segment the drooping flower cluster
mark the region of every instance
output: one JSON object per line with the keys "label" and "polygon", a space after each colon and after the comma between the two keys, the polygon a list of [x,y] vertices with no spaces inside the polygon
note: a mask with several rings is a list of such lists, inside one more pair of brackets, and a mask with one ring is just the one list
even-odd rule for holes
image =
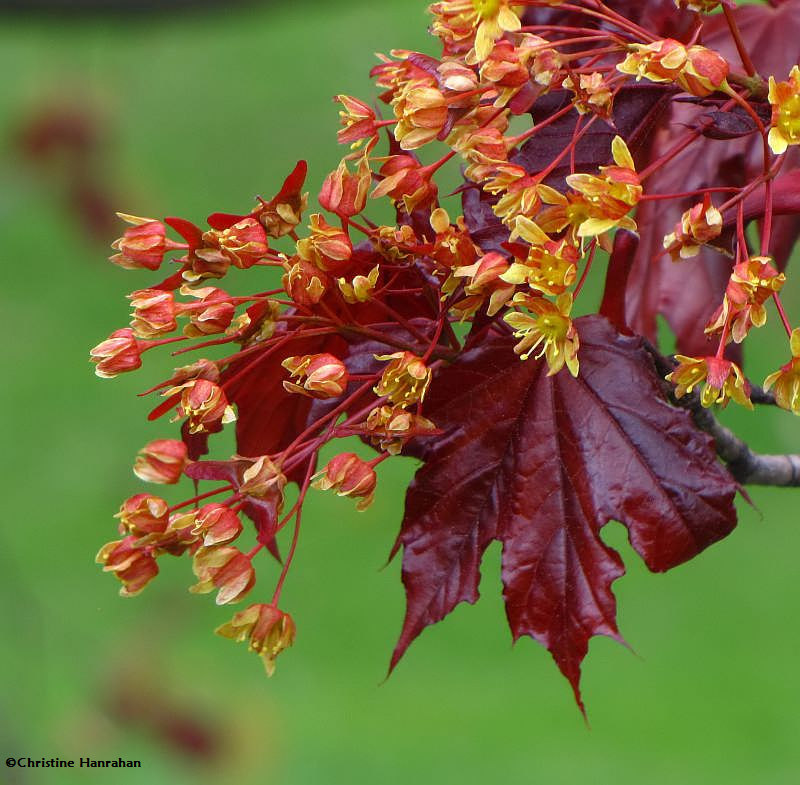
{"label": "drooping flower cluster", "polygon": [[[740,342],[766,321],[768,300],[773,299],[790,329],[777,295],[786,280],[771,259],[768,229],[762,233],[760,254],[748,249],[742,207],[747,196],[773,179],[777,157],[800,141],[800,70],[793,68],[786,82],[768,79],[772,122],[758,131],[771,147],[758,182],[720,187],[729,197],[713,205],[711,187],[686,194],[648,194],[646,179],[703,136],[706,126],[690,127],[672,152],[652,161],[633,129],[647,127],[654,104],[630,101],[641,81],[656,86],[657,101],[706,101],[747,114],[754,81],[711,48],[647,31],[647,19],[628,18],[600,3],[545,0],[445,0],[431,5],[431,32],[443,46],[439,56],[397,49],[371,69],[385,112],[358,98],[339,94],[340,141],[349,150],[320,186],[315,211],[308,214],[305,161],[297,164],[275,196],[244,214],[213,213],[204,228],[182,218],[151,219],[119,214],[130,226],[114,244],[113,263],[126,270],[169,271],[164,278],[131,293],[132,321],[90,351],[98,376],[108,378],[140,368],[145,351],[169,344],[176,355],[209,348],[212,355],[183,365],[149,392],[161,395],[150,419],[171,415],[182,438],[153,440],[137,456],[134,472],[143,481],[174,485],[182,478],[215,485],[176,505],[141,492],[124,501],[118,515],[120,538],[102,547],[96,559],[122,582],[122,595],[138,594],[157,574],[161,557],[189,555],[198,581],[190,591],[216,594],[217,604],[237,603],[256,585],[255,558],[266,551],[281,562],[269,602],[252,604],[217,631],[225,637],[249,643],[271,674],[276,656],[295,641],[295,623],[278,605],[293,560],[305,497],[312,488],[358,499],[357,509],[369,507],[377,488],[376,466],[409,445],[438,437],[437,424],[426,417],[426,396],[441,369],[483,340],[513,335],[521,361],[546,363],[547,374],[580,373],[580,328],[571,315],[592,266],[614,247],[615,234],[649,231],[638,223],[635,211],[650,200],[672,200],[684,213],[672,232],[654,245],[675,261],[692,259],[712,242],[732,249],[730,282],[706,332],[719,337],[715,355],[677,357],[678,366],[668,377],[680,398],[702,385],[702,405],[750,404],[748,383],[741,369],[724,355],[729,341]],[[768,378],[780,405],[800,413],[797,331],[789,364]],[[439,172],[461,165],[463,214],[452,217],[440,203]],[[206,460],[210,437],[235,423],[238,453],[227,461]],[[354,436],[376,455],[364,458],[349,448],[318,467],[320,450]],[[253,282],[251,296],[234,296],[211,283],[242,271]],[[367,217],[374,200],[391,202],[397,220],[383,225]],[[706,13],[730,2],[676,2],[676,17],[684,10]],[[294,531],[286,554],[281,553],[285,530]],[[609,274],[609,286],[624,289],[625,282]]]}

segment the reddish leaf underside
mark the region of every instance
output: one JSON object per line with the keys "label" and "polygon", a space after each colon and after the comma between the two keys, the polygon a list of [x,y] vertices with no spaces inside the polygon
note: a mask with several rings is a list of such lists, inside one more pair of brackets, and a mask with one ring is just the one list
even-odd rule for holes
{"label": "reddish leaf underside", "polygon": [[737,486],[716,458],[711,439],[695,428],[687,412],[672,407],[664,398],[659,378],[640,338],[620,335],[603,317],[589,316],[576,321],[581,340],[579,379],[564,371],[548,378],[545,364],[532,359],[522,362],[513,353],[511,339],[499,337],[469,352],[437,376],[426,402],[426,413],[445,433],[422,445],[417,453],[424,461],[407,494],[406,513],[395,549],[403,548],[402,576],[407,596],[407,615],[390,665],[392,669],[424,628],[444,618],[461,602],[477,602],[482,555],[493,539],[502,542],[502,576],[507,614],[514,640],[527,634],[547,647],[572,686],[582,710],[579,686],[581,664],[592,636],[604,634],[620,641],[612,583],[625,572],[621,557],[601,540],[601,529],[612,518],[626,525],[632,545],[652,571],[663,571],[686,561],[729,533],[737,522],[733,501]]}

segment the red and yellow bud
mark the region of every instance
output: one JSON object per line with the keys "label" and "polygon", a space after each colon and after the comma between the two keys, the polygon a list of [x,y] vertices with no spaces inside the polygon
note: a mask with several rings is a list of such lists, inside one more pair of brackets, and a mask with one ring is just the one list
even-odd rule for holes
{"label": "red and yellow bud", "polygon": [[231,542],[239,536],[243,527],[238,515],[225,505],[214,503],[203,505],[196,513],[192,530],[193,534],[202,538],[202,542],[205,547]]}
{"label": "red and yellow bud", "polygon": [[358,148],[365,139],[371,139],[377,135],[378,131],[376,124],[377,120],[374,110],[362,101],[347,95],[338,95],[333,99],[341,104],[344,110],[339,112],[340,122],[343,127],[337,134],[338,142],[344,144],[350,144],[352,149]]}
{"label": "red and yellow bud", "polygon": [[223,290],[215,287],[193,288],[184,286],[180,290],[182,294],[198,298],[199,302],[195,305],[187,306],[180,309],[189,314],[190,320],[183,330],[184,334],[189,337],[200,337],[225,332],[232,324],[236,311],[236,307],[229,294]]}
{"label": "red and yellow bud", "polygon": [[299,305],[308,308],[318,303],[325,293],[330,281],[329,277],[315,265],[296,256],[292,265],[284,275],[282,281],[284,289],[292,300]]}
{"label": "red and yellow bud", "polygon": [[174,484],[178,482],[188,462],[188,450],[186,444],[179,440],[166,439],[152,441],[143,448],[136,459],[133,471],[135,475],[144,481],[165,484]]}
{"label": "red and yellow bud", "polygon": [[371,184],[372,175],[367,156],[363,155],[360,159],[355,173],[350,173],[345,158],[341,161],[338,167],[326,177],[318,197],[318,201],[323,208],[343,218],[349,218],[363,211],[366,205],[367,194]]}
{"label": "red and yellow bud", "polygon": [[149,494],[142,493],[132,496],[124,501],[115,517],[120,519],[119,530],[121,534],[130,534],[139,537],[162,533],[166,530],[169,520],[169,508],[167,502],[162,498]]}
{"label": "red and yellow bud", "polygon": [[438,188],[431,178],[432,172],[421,165],[417,159],[410,155],[394,155],[388,157],[385,163],[381,166],[379,173],[383,179],[378,184],[371,194],[371,198],[380,198],[387,195],[391,197],[395,204],[404,206],[406,212],[410,214],[419,207],[427,207],[435,202],[438,192]]}
{"label": "red and yellow bud", "polygon": [[262,659],[268,676],[272,676],[275,669],[275,660],[281,652],[293,645],[296,633],[296,628],[291,616],[279,610],[274,605],[254,604],[235,614],[231,621],[219,627],[216,631],[218,635],[239,642],[249,641],[249,650],[258,654]]}
{"label": "red and yellow bud", "polygon": [[365,428],[367,434],[374,445],[392,455],[398,454],[407,440],[416,436],[430,435],[436,431],[435,425],[426,418],[409,412],[402,407],[380,406],[372,410],[367,417]]}
{"label": "red and yellow bud", "polygon": [[706,334],[714,334],[722,331],[726,324],[730,324],[730,338],[737,343],[741,343],[753,326],[760,327],[765,324],[767,316],[764,304],[769,297],[782,289],[786,277],[773,267],[768,257],[753,257],[734,266],[722,304],[714,314],[705,330]]}
{"label": "red and yellow bud", "polygon": [[777,371],[769,375],[764,382],[765,391],[773,389],[776,401],[779,406],[797,415],[800,414],[800,327],[792,331],[790,339],[791,360]]}
{"label": "red and yellow bud", "polygon": [[173,292],[157,289],[137,290],[128,296],[134,309],[130,323],[136,336],[140,338],[157,338],[172,332],[177,328],[176,315],[177,311]]}
{"label": "red and yellow bud", "polygon": [[611,117],[613,98],[611,90],[608,83],[601,73],[594,72],[590,74],[581,74],[577,83],[570,75],[563,81],[562,86],[573,92],[573,104],[580,114],[592,113],[602,118],[607,119]]}
{"label": "red and yellow bud", "polygon": [[251,460],[251,465],[243,471],[241,483],[238,490],[241,495],[250,496],[262,499],[270,498],[276,500],[278,508],[282,505],[284,489],[287,483],[287,479],[281,470],[280,463],[275,463],[267,456],[261,456],[255,459],[240,458],[243,460]]}
{"label": "red and yellow bud", "polygon": [[302,385],[288,381],[283,381],[283,386],[287,391],[302,394],[314,398],[325,399],[338,397],[346,391],[349,379],[347,370],[343,362],[331,354],[324,353],[311,355],[295,356],[287,358],[282,362],[282,366],[288,370],[292,378],[302,381]]}
{"label": "red and yellow bud", "polygon": [[448,114],[448,101],[442,92],[435,86],[420,86],[412,83],[396,96],[392,103],[393,108],[398,121],[393,134],[403,150],[413,150],[419,148],[432,141],[442,132],[446,125]]}
{"label": "red and yellow bud", "polygon": [[469,278],[464,287],[464,292],[472,302],[466,304],[468,308],[461,307],[461,303],[456,304],[454,308],[465,316],[477,309],[488,296],[489,300],[487,308],[487,316],[493,316],[501,310],[514,294],[515,285],[506,281],[502,276],[509,271],[509,264],[504,256],[495,252],[490,252],[482,257],[472,265],[456,268],[453,273],[453,279],[464,278]]}
{"label": "red and yellow bud", "polygon": [[196,250],[196,255],[211,262],[217,258],[214,252],[218,252],[231,264],[240,269],[248,269],[262,260],[269,250],[266,231],[260,222],[255,217],[247,217],[223,230],[209,230],[202,235],[205,248]]}
{"label": "red and yellow bud", "polygon": [[343,277],[337,279],[337,285],[344,299],[348,303],[353,304],[365,302],[370,299],[375,288],[379,277],[380,269],[377,264],[366,276],[360,274],[355,276],[349,281]]}
{"label": "red and yellow bud", "polygon": [[155,270],[159,268],[167,251],[186,247],[182,244],[176,243],[167,238],[165,225],[158,220],[117,213],[118,216],[134,227],[125,231],[123,236],[112,243],[112,248],[120,252],[110,257],[110,261],[125,269],[142,269]]}
{"label": "red and yellow bud", "polygon": [[772,108],[771,126],[768,138],[771,149],[777,155],[784,153],[790,145],[800,144],[800,68],[796,64],[790,72],[787,82],[776,82],[772,75],[769,79],[768,98]]}
{"label": "red and yellow bud", "polygon": [[236,417],[234,412],[228,401],[222,388],[215,383],[202,379],[196,379],[179,386],[171,388],[163,394],[167,397],[180,393],[181,397],[177,409],[177,415],[175,419],[186,418],[189,431],[191,434],[218,430],[220,426],[235,421]]}
{"label": "red and yellow bud", "polygon": [[368,508],[372,503],[377,482],[377,477],[371,465],[353,453],[343,453],[331,459],[316,480],[312,483],[312,487],[322,490],[335,490],[338,496],[349,496],[360,499],[356,506],[357,510],[362,511]]}
{"label": "red and yellow bud", "polygon": [[516,228],[521,237],[531,244],[526,258],[511,265],[507,272],[501,276],[504,281],[515,285],[526,283],[532,288],[546,295],[554,296],[562,294],[574,283],[577,273],[577,264],[581,256],[579,248],[567,240],[553,241],[533,222],[521,216],[516,223]]}
{"label": "red and yellow bud", "polygon": [[311,214],[310,219],[310,236],[297,242],[297,252],[300,258],[312,264],[322,270],[335,274],[339,274],[348,267],[352,254],[352,244],[347,234],[340,228],[333,227],[319,214]]}
{"label": "red and yellow bud", "polygon": [[513,349],[523,360],[528,359],[532,352],[541,347],[536,359],[544,356],[548,365],[548,375],[555,375],[565,364],[573,376],[577,377],[579,370],[578,352],[580,343],[578,334],[569,315],[572,307],[572,295],[568,291],[557,297],[555,303],[539,295],[517,294],[513,302],[527,309],[530,313],[516,312],[509,313],[504,316],[505,321],[515,330],[514,336],[521,339]]}
{"label": "red and yellow bud", "polygon": [[700,397],[702,406],[708,408],[716,403],[724,408],[731,400],[752,410],[753,406],[749,398],[750,388],[740,368],[735,364],[722,358],[710,356],[699,358],[675,355],[679,364],[676,369],[666,376],[667,380],[676,384],[675,397],[680,398],[689,393],[699,384],[704,384]]}
{"label": "red and yellow bud", "polygon": [[143,348],[135,336],[131,328],[122,328],[112,333],[107,340],[103,341],[90,351],[90,360],[96,364],[95,372],[98,377],[105,378],[112,378],[122,373],[132,371],[141,367],[141,355]]}
{"label": "red and yellow bud", "polygon": [[727,61],[716,52],[699,45],[687,47],[673,39],[665,39],[648,44],[633,44],[628,47],[631,51],[623,62],[617,66],[618,71],[637,76],[637,81],[644,78],[654,82],[674,82],[687,92],[699,97],[704,97],[717,90],[725,87],[729,68]]}
{"label": "red and yellow bud", "polygon": [[159,570],[157,563],[149,548],[141,548],[136,545],[137,538],[132,535],[121,540],[108,543],[101,548],[96,557],[96,562],[103,565],[103,572],[112,572],[123,584],[119,594],[124,597],[134,596],[143,590],[148,583],[158,574]]}
{"label": "red and yellow bud", "polygon": [[199,582],[188,589],[193,593],[209,593],[218,588],[216,600],[217,605],[231,604],[239,601],[250,591],[255,583],[255,574],[250,558],[236,547],[224,545],[216,545],[209,547],[202,547],[197,550],[193,559],[193,571]]}
{"label": "red and yellow bud", "polygon": [[673,232],[665,236],[663,242],[663,247],[670,255],[673,261],[678,261],[696,256],[699,252],[702,245],[715,239],[721,234],[723,223],[722,216],[718,209],[711,204],[710,197],[707,193],[703,201],[696,204],[682,215],[681,220],[675,226]]}
{"label": "red and yellow bud", "polygon": [[419,402],[423,400],[431,379],[431,371],[422,359],[410,352],[402,351],[387,355],[375,355],[377,360],[390,362],[385,368],[378,383],[374,388],[374,392],[380,397],[386,396],[390,403],[403,407]]}

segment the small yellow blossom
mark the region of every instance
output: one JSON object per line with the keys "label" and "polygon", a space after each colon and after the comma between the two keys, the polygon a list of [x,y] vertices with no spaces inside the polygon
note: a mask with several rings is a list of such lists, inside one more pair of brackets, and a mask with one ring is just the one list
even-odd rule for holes
{"label": "small yellow blossom", "polygon": [[800,143],[800,68],[796,64],[792,69],[787,82],[776,82],[772,75],[769,79],[768,99],[772,107],[772,125],[770,129],[768,138],[771,149],[777,155],[784,153],[789,146]]}

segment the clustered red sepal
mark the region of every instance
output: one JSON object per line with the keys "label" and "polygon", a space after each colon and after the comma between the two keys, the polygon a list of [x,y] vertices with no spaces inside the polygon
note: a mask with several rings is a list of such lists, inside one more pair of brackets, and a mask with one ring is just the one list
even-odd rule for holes
{"label": "clustered red sepal", "polygon": [[[213,213],[204,228],[182,218],[123,218],[132,225],[115,244],[115,265],[155,271],[169,261],[171,274],[131,293],[132,321],[90,352],[100,377],[139,369],[144,351],[175,342],[174,354],[221,346],[221,359],[195,359],[149,391],[162,397],[149,419],[169,414],[181,424],[180,439],[156,439],[141,449],[133,471],[144,481],[212,483],[177,505],[143,492],[122,503],[118,539],[101,548],[97,561],[120,579],[124,596],[139,592],[157,574],[160,557],[190,555],[197,580],[191,592],[215,593],[218,605],[239,602],[267,583],[273,595],[240,611],[217,633],[249,644],[272,674],[276,656],[295,641],[295,624],[278,605],[296,552],[304,502],[311,488],[351,497],[365,510],[376,495],[378,464],[402,452],[425,460],[410,490],[400,538],[409,610],[392,666],[422,629],[477,595],[479,559],[492,539],[502,540],[504,593],[513,635],[530,635],[548,647],[580,699],[578,675],[592,635],[619,637],[612,583],[624,570],[598,533],[611,517],[627,525],[634,546],[652,570],[668,570],[729,533],[735,525],[734,482],[714,456],[711,442],[663,395],[669,381],[677,399],[700,387],[702,406],[751,405],[749,381],[734,349],[765,323],[772,302],[791,339],[792,360],[766,379],[779,405],[800,414],[800,341],[780,301],[788,243],[800,232],[789,176],[800,135],[800,70],[785,61],[758,73],[746,42],[765,9],[738,9],[728,0],[573,0],[441,0],[428,8],[441,56],[396,49],[371,70],[385,111],[360,98],[339,94],[340,142],[349,149],[319,187],[318,207],[309,212],[305,161],[297,164],[275,196],[245,214]],[[692,313],[674,296],[668,316],[717,342],[683,353],[664,381],[633,329],[648,334],[664,299],[659,271],[675,269],[687,277],[713,253],[723,261],[716,291]],[[601,315],[574,319],[573,311],[601,251],[611,252]],[[233,296],[213,283],[240,270],[254,281],[260,267],[279,273],[250,296]],[[441,172],[461,166],[463,215],[450,215],[439,203]],[[203,460],[210,436],[235,423],[238,454],[227,461]],[[320,451],[352,435],[377,452],[374,458],[340,451],[318,470]],[[397,221],[381,225],[368,216],[376,199],[392,203]],[[800,0],[784,0],[776,13],[800,24]],[[747,161],[736,177],[730,172],[729,144]],[[748,238],[748,222],[760,222],[758,248]],[[282,565],[256,562],[265,549]],[[662,431],[680,435],[664,446]]]}

